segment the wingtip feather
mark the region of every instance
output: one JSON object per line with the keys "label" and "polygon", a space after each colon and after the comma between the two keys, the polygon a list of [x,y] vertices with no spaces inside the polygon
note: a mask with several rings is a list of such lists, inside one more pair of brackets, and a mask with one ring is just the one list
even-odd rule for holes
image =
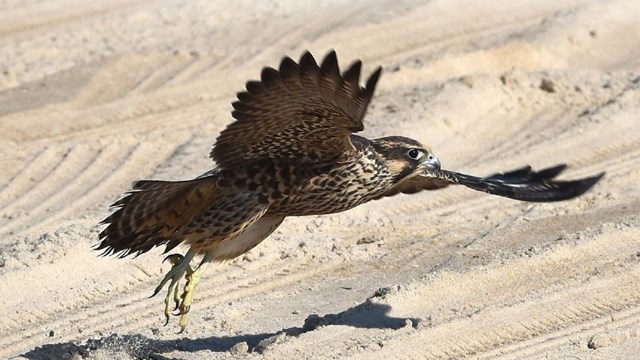
{"label": "wingtip feather", "polygon": [[376,69],[368,79],[365,87],[365,91],[364,92],[366,97],[370,98],[372,97],[375,90],[375,88],[380,77],[382,72],[382,67],[380,66],[376,68]]}

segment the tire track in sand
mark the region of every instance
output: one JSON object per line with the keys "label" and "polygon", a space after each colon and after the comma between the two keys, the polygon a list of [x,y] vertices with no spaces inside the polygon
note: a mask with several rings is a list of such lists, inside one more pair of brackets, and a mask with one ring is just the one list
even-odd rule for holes
{"label": "tire track in sand", "polygon": [[[466,357],[493,358],[516,358],[520,355],[532,355],[553,347],[555,341],[562,342],[562,338],[587,339],[606,323],[615,328],[640,321],[640,263],[631,256],[637,251],[637,238],[640,234],[638,228],[626,227],[621,233],[616,223],[607,223],[594,232],[601,235],[577,244],[567,243],[553,246],[531,257],[513,259],[500,264],[475,267],[461,273],[446,270],[432,275],[422,283],[411,284],[396,295],[390,296],[382,302],[400,310],[393,312],[393,316],[412,314],[432,319],[412,332],[388,333],[384,347],[375,352],[363,351],[354,358],[385,359],[401,353],[408,358],[449,359]],[[322,346],[322,342],[341,337],[341,333],[350,329],[333,328],[316,330],[332,334],[318,334],[317,346]],[[536,291],[531,292],[528,281],[537,282]],[[610,240],[605,234],[615,232],[620,237]],[[291,340],[289,351],[295,350],[297,340]]]}
{"label": "tire track in sand", "polygon": [[[638,307],[637,282],[627,277],[638,277],[638,268],[625,257],[637,246],[624,237],[622,244],[608,244],[602,250],[588,240],[603,241],[598,235],[588,234],[574,244],[545,248],[538,254],[518,262],[509,257],[518,251],[510,248],[486,259],[488,266],[472,264],[461,269],[450,269],[408,289],[388,298],[395,314],[426,318],[433,314],[433,326],[396,333],[388,329],[357,329],[347,326],[326,326],[274,347],[272,355],[311,354],[314,345],[337,351],[350,345],[345,341],[365,343],[373,338],[370,334],[378,331],[388,337],[385,346],[372,354],[380,358],[396,355],[392,350],[415,349],[415,356],[516,356],[527,351],[524,346],[529,341],[534,349],[544,351],[545,336],[561,340],[574,335],[582,336],[612,313],[624,323],[635,321]],[[1,324],[0,357],[52,342],[77,341],[112,331],[141,334],[161,322],[162,300],[145,298],[162,276],[158,268],[159,252],[132,261],[96,259],[84,244],[67,243],[64,256],[4,275],[2,279],[21,286],[20,292],[8,294],[0,302],[6,321]],[[418,243],[411,231],[387,233],[388,254],[383,259],[344,251],[347,255],[319,258],[309,255],[279,259],[277,251],[295,244],[272,241],[269,250],[277,253],[250,264],[247,271],[229,266],[222,266],[207,275],[197,295],[198,313],[191,314],[193,320],[221,309],[226,302],[247,299],[260,301],[271,307],[272,301],[267,295],[275,292],[292,293],[308,287],[326,286],[328,296],[335,297],[335,282],[346,273],[337,269],[346,265],[350,274],[365,281],[372,277],[397,276],[399,283],[415,281],[406,270],[415,261],[426,267],[433,265],[429,252],[442,252],[442,258],[459,250],[450,250],[457,243],[473,241],[487,231],[495,231],[495,236],[509,235],[509,225],[493,230],[491,224],[472,214],[492,212],[491,221],[506,224],[515,216],[522,216],[521,205],[512,204],[502,207],[482,196],[451,189],[432,194],[418,195],[420,202],[404,196],[366,206],[373,213],[393,211],[388,217],[397,219],[398,227],[423,218],[443,217],[441,228],[452,232]],[[62,143],[110,137],[117,138],[129,133],[143,141],[164,143],[161,134],[152,132],[161,125],[170,131],[184,127],[194,128],[205,117],[210,118],[212,104],[222,107],[220,98],[198,94],[206,88],[194,75],[205,61],[200,61],[192,66],[181,64],[164,68],[152,62],[149,66],[159,70],[135,85],[118,89],[117,96],[120,100],[67,114],[58,114],[54,121],[76,121],[79,125],[52,136],[43,130],[29,146],[40,146],[47,141]],[[586,164],[580,174],[587,174],[606,165],[612,175],[627,174],[637,168],[636,137],[621,138],[606,126],[617,127],[620,123],[604,121],[584,128],[589,139],[596,139],[596,133],[611,139],[610,146],[585,151],[550,147],[541,134],[527,138],[527,133],[543,130],[542,124],[555,125],[553,114],[559,117],[558,122],[574,127],[563,107],[532,106],[535,110],[550,111],[535,127],[525,122],[537,119],[527,108],[519,122],[522,134],[494,148],[486,140],[479,145],[488,150],[471,169],[483,169],[506,162],[501,158],[514,144],[542,159],[562,150],[573,165]],[[58,185],[43,206],[34,203],[37,194],[26,194],[22,204],[36,213],[35,230],[55,229],[55,222],[79,212],[93,201],[108,203],[104,198],[118,194],[122,189],[118,184],[135,178],[136,171],[144,172],[167,161],[163,159],[142,170],[136,169],[150,151],[125,141],[119,152],[111,158],[117,165],[105,161],[83,170],[81,179],[71,185],[81,188],[67,207],[56,207],[55,213],[47,215],[46,208],[73,193],[69,187]],[[321,235],[307,235],[311,238],[345,247],[360,236],[357,230],[364,228],[364,220],[356,218],[365,211],[357,211],[327,219]],[[550,236],[544,231],[558,231],[571,215],[540,206],[537,216],[544,229],[526,228],[532,233],[524,239]],[[602,209],[587,208],[589,198],[603,199],[604,188],[598,188],[586,198],[570,204],[558,205],[557,209],[584,210],[584,217],[592,220],[601,217],[615,226],[623,224]],[[272,44],[275,49],[250,57],[244,64],[266,57],[298,45],[296,38],[309,34],[308,27]],[[422,36],[420,42],[410,42],[430,28],[424,26],[407,32],[411,34],[408,42],[399,41],[391,46],[381,46],[374,51],[388,54],[428,42],[430,36]],[[218,316],[224,320],[242,322],[250,334],[260,328],[252,322],[261,321],[223,314]],[[473,42],[477,31],[496,19],[484,19],[481,27],[464,27],[463,39],[453,43]],[[275,306],[266,313],[279,328],[292,325],[277,319],[291,309]],[[207,328],[188,336],[206,338],[205,333],[225,331],[200,321],[195,328]],[[531,285],[521,281],[532,275],[542,279],[532,294],[527,293]],[[587,280],[584,275],[592,270],[585,266],[599,266],[605,273]],[[285,236],[293,242],[304,228],[291,226]],[[522,36],[517,25],[508,25],[509,30],[497,27],[495,31]],[[313,44],[320,46],[335,38],[319,33]],[[265,34],[272,31],[282,34],[282,23],[273,23],[264,29]],[[568,238],[585,229],[580,223],[567,230]],[[167,141],[167,153],[182,141],[179,136]],[[607,184],[613,193],[620,190],[622,186],[606,177]],[[215,64],[201,73],[209,77],[222,68]],[[357,38],[340,46],[368,47]],[[14,230],[23,231],[29,224],[19,217]],[[51,277],[66,279],[60,288],[49,284]],[[6,197],[17,194],[21,186],[11,183]],[[328,250],[320,245],[307,244],[310,253]],[[458,284],[460,296],[451,296],[449,285]],[[230,56],[222,65],[233,71],[234,57]],[[33,167],[33,173],[41,179],[48,170]],[[575,133],[565,139],[569,145],[578,145]],[[424,345],[435,338],[444,340],[430,348]],[[558,135],[557,128],[542,133],[550,138]],[[252,45],[239,44],[236,49],[240,54]],[[509,292],[497,286],[510,284],[517,290]],[[356,223],[361,228],[340,229],[350,222]],[[574,301],[576,306],[563,304],[563,296]],[[564,257],[568,253],[579,253],[575,261]],[[446,39],[450,35],[440,32],[432,36]],[[49,330],[55,330],[55,340],[46,337]],[[526,19],[527,30],[538,20]],[[127,150],[132,150],[133,160],[125,160]],[[518,161],[527,157],[519,154],[508,161]],[[412,229],[418,232],[431,224],[423,224]],[[483,291],[489,291],[488,298],[477,297]],[[252,312],[240,303],[238,311]],[[30,168],[26,168],[20,178],[26,179]],[[221,92],[229,88],[220,79]],[[497,109],[487,113],[504,117]],[[506,24],[517,23],[521,17],[515,17]],[[339,239],[332,237],[346,233],[350,235]],[[456,315],[450,310],[452,306],[461,313]],[[488,351],[499,346],[497,354]],[[614,263],[623,264],[623,268],[615,268]],[[444,7],[443,2],[434,2],[436,6]],[[88,223],[101,220],[94,216]],[[186,160],[201,159],[195,155]],[[430,52],[419,48],[421,54]],[[476,249],[485,243],[477,242]],[[287,269],[288,276],[280,276]]]}

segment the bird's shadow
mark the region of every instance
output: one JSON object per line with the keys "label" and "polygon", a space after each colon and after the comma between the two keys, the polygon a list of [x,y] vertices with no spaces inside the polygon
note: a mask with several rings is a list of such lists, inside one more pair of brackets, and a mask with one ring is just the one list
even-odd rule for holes
{"label": "bird's shadow", "polygon": [[313,331],[323,326],[336,325],[351,326],[356,328],[379,329],[398,329],[408,326],[416,327],[420,319],[392,317],[388,315],[392,308],[386,304],[375,301],[376,297],[385,296],[377,293],[362,303],[339,313],[320,316],[312,314],[307,317],[301,327],[289,327],[273,333],[265,333],[231,336],[211,337],[195,339],[184,338],[169,340],[152,339],[140,334],[122,335],[113,334],[104,338],[88,340],[85,344],[79,345],[72,342],[42,345],[20,356],[30,360],[43,360],[56,359],[69,360],[78,356],[83,358],[89,356],[91,352],[99,350],[111,352],[125,352],[135,359],[146,359],[163,360],[172,359],[161,354],[177,351],[194,352],[205,350],[216,352],[227,352],[239,344],[246,343],[243,351],[260,353],[289,337],[295,337],[306,332]]}

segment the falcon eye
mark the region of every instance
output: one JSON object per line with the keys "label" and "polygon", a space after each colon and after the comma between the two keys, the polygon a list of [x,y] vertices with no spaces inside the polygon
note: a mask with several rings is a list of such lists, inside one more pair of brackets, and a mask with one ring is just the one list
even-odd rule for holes
{"label": "falcon eye", "polygon": [[408,150],[407,154],[410,158],[414,160],[417,160],[421,157],[422,153],[423,152],[417,149],[411,149],[409,150]]}

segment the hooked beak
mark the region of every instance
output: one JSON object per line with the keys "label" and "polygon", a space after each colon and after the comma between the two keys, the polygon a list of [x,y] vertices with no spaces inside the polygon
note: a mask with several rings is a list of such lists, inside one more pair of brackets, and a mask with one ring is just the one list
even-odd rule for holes
{"label": "hooked beak", "polygon": [[421,163],[422,166],[427,168],[431,170],[439,170],[441,169],[441,165],[440,161],[435,155],[431,154],[429,154],[426,159],[426,160]]}

